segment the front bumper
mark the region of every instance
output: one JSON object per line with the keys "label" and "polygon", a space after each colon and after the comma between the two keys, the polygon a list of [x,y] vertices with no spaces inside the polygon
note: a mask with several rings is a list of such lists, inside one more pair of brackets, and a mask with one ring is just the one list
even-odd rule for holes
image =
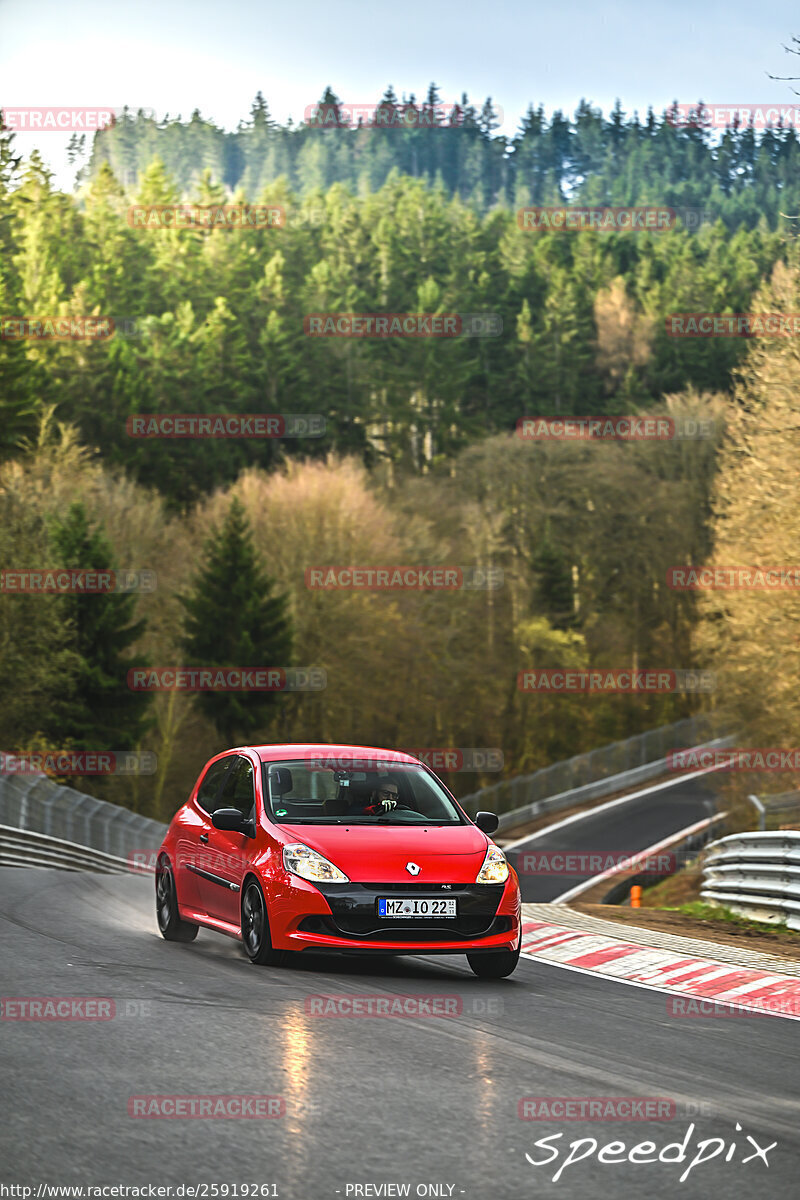
{"label": "front bumper", "polygon": [[[449,886],[419,883],[314,885],[298,879],[303,895],[291,916],[283,904],[270,917],[273,945],[285,949],[365,953],[370,951],[389,954],[450,953],[512,949],[518,945],[520,928],[520,898],[517,876],[512,872],[506,883],[497,885],[453,884]],[[378,916],[378,897],[398,895],[452,897],[457,900],[457,918],[382,918]]]}

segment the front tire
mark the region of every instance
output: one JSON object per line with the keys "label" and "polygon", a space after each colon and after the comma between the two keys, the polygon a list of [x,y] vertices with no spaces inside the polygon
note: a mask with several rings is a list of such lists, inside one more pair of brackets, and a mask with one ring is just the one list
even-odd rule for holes
{"label": "front tire", "polygon": [[198,925],[183,921],[179,916],[174,876],[168,860],[161,860],[156,871],[156,911],[158,926],[164,940],[185,943],[193,941],[198,934]]}
{"label": "front tire", "polygon": [[246,952],[251,962],[256,965],[280,966],[286,964],[287,952],[273,949],[271,939],[265,901],[261,887],[252,877],[246,885],[242,898],[241,913],[241,926],[242,940]]}
{"label": "front tire", "polygon": [[480,978],[489,979],[498,979],[505,978],[511,975],[517,967],[520,954],[520,946],[516,950],[467,954],[467,960],[474,974]]}

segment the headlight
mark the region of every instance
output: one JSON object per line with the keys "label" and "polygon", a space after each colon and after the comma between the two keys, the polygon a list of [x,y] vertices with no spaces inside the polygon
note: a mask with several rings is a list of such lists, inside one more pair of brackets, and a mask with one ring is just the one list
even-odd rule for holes
{"label": "headlight", "polygon": [[301,843],[294,843],[283,847],[283,862],[286,870],[312,882],[346,883],[350,880],[341,870],[313,849]]}
{"label": "headlight", "polygon": [[486,883],[493,884],[505,882],[509,875],[509,867],[505,856],[502,850],[494,844],[490,843],[481,869],[476,879],[476,883]]}

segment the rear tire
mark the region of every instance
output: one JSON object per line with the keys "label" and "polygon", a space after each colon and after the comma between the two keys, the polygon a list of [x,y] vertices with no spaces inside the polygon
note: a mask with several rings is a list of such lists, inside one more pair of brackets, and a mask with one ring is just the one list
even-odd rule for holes
{"label": "rear tire", "polygon": [[251,962],[256,965],[281,966],[287,962],[288,952],[273,949],[271,940],[266,906],[262,890],[257,881],[251,878],[247,883],[242,897],[241,914],[241,925],[242,941],[246,952]]}
{"label": "rear tire", "polygon": [[520,954],[519,946],[516,950],[467,954],[467,960],[474,974],[480,978],[491,979],[499,979],[508,977],[513,973],[517,966]]}
{"label": "rear tire", "polygon": [[198,934],[198,925],[183,921],[179,916],[174,876],[168,860],[164,859],[157,866],[155,879],[156,889],[156,912],[158,925],[162,936],[165,940],[184,943],[192,942]]}

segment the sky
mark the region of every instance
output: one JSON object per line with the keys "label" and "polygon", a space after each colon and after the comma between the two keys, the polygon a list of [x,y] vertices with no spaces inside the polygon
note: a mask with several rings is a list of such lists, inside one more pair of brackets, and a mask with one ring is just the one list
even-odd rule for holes
{"label": "sky", "polygon": [[[488,95],[503,111],[502,131],[512,136],[529,102],[571,113],[582,97],[608,111],[618,97],[626,111],[663,110],[671,101],[749,104],[800,103],[792,84],[770,80],[767,75],[800,75],[800,61],[782,48],[800,33],[800,14],[790,0],[776,0],[766,8],[747,0],[697,4],[695,0],[672,0],[668,5],[638,0],[555,0],[495,0],[484,2],[378,4],[364,0],[304,0],[290,5],[263,0],[130,0],[125,4],[86,0],[0,0],[0,105],[12,107],[77,106],[143,107],[164,114],[188,116],[194,108],[229,130],[247,116],[255,93],[261,89],[276,120],[300,120],[328,84],[346,104],[375,103],[390,82],[398,93],[424,95],[431,80],[438,84],[443,101],[457,100],[465,89],[478,106]],[[62,187],[71,187],[74,173],[66,161],[66,135],[48,132],[19,135],[15,145],[25,154],[37,145]]]}

